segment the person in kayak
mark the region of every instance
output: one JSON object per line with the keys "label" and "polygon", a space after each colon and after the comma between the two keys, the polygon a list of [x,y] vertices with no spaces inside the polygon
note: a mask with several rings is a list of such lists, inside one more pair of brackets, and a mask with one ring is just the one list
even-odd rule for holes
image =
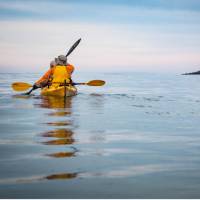
{"label": "person in kayak", "polygon": [[67,57],[63,55],[60,55],[60,56],[50,63],[50,68],[38,81],[37,80],[33,86],[34,89],[41,88],[43,88],[52,84],[61,84],[65,82],[69,84],[71,84],[73,83],[71,77],[72,74],[74,70],[74,66],[68,63],[67,62]]}

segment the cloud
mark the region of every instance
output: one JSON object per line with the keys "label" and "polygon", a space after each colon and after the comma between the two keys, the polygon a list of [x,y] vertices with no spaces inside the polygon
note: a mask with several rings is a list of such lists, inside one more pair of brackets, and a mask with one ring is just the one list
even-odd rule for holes
{"label": "cloud", "polygon": [[104,23],[146,23],[144,24],[153,23],[170,23],[183,22],[185,23],[188,19],[188,22],[199,22],[198,18],[200,9],[200,4],[192,0],[190,4],[185,1],[181,1],[174,0],[173,4],[162,0],[158,0],[140,1],[140,3],[137,1],[132,1],[129,3],[126,1],[106,1],[94,3],[94,1],[73,1],[25,1],[21,1],[4,1],[0,2],[0,19],[11,19],[15,20],[20,19],[42,20],[65,21],[82,21]]}
{"label": "cloud", "polygon": [[[80,37],[83,39],[79,47],[70,56],[70,61],[81,68],[82,65],[85,69],[96,68],[112,68],[114,66],[116,70],[122,66],[128,69],[140,67],[140,68],[147,69],[151,66],[162,66],[161,68],[163,71],[163,66],[176,65],[194,64],[199,62],[199,51],[198,47],[199,43],[194,41],[199,41],[197,35],[194,36],[195,40],[191,39],[187,41],[182,41],[182,38],[187,37],[187,33],[181,35],[177,34],[173,35],[169,32],[161,31],[156,34],[155,31],[142,26],[135,26],[135,30],[128,25],[118,25],[96,24],[88,23],[54,22],[50,22],[32,21],[34,22],[20,21],[15,22],[9,21],[0,21],[0,27],[7,27],[1,31],[0,35],[1,41],[0,48],[0,52],[2,56],[0,62],[1,66],[10,66],[14,71],[18,70],[22,71],[25,69],[28,71],[45,71],[51,59],[60,54],[66,53],[69,47]],[[188,42],[188,47],[184,49],[184,47]],[[192,49],[195,47],[195,51]]]}
{"label": "cloud", "polygon": [[[189,9],[181,9],[182,5],[178,7],[179,1],[175,0],[173,5],[175,9],[169,10],[170,4],[158,0],[156,6],[154,1],[141,1],[144,3],[131,3],[118,1],[115,5],[112,1],[96,3],[87,0],[84,4],[79,1],[55,1],[28,1],[25,5],[24,1],[0,1],[0,10],[4,11],[0,16],[0,26],[3,27],[0,33],[0,51],[1,55],[0,64],[0,71],[7,71],[8,69],[12,71],[46,71],[50,61],[57,55],[66,53],[68,49],[78,38],[82,37],[82,41],[80,45],[69,58],[72,63],[82,69],[124,70],[135,70],[142,71],[161,70],[169,70],[169,68],[179,71],[184,70],[193,66],[197,66],[200,62],[199,53],[200,55],[200,29],[199,25],[200,13],[197,9],[192,9],[196,2],[192,1]],[[182,4],[187,5],[186,0]]]}

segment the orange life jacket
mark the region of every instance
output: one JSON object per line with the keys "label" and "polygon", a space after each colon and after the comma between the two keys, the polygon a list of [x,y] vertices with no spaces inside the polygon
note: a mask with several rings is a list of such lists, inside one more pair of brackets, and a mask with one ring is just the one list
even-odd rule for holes
{"label": "orange life jacket", "polygon": [[48,70],[36,83],[36,84],[41,85],[43,82],[45,86],[45,82],[46,83],[50,81],[56,82],[60,82],[64,83],[65,79],[67,83],[70,81],[71,75],[72,74],[74,70],[74,66],[69,64],[66,66],[56,66]]}

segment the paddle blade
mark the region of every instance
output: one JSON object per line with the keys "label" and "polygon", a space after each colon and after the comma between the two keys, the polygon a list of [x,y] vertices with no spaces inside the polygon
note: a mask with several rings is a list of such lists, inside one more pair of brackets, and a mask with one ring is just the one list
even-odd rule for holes
{"label": "paddle blade", "polygon": [[81,38],[75,42],[72,47],[71,47],[66,55],[66,57],[70,55],[75,48],[77,47],[81,40]]}
{"label": "paddle blade", "polygon": [[27,83],[21,82],[16,82],[12,84],[12,86],[13,90],[18,91],[24,91],[30,88],[31,86],[32,88],[32,85]]}
{"label": "paddle blade", "polygon": [[105,84],[105,81],[101,80],[94,80],[90,81],[86,84],[89,86],[101,86]]}

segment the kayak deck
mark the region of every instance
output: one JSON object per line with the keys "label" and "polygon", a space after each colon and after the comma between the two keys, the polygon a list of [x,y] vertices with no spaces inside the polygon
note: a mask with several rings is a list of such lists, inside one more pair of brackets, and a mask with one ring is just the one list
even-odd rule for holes
{"label": "kayak deck", "polygon": [[41,95],[48,96],[52,96],[67,97],[73,96],[77,94],[77,88],[74,86],[49,86],[51,87],[46,87],[41,90]]}

